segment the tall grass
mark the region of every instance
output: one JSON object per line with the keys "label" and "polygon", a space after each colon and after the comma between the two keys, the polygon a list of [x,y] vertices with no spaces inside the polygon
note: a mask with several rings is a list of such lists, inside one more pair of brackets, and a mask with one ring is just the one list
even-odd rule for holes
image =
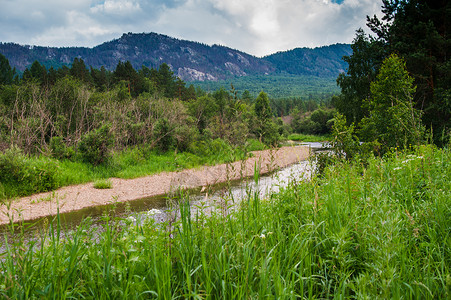
{"label": "tall grass", "polygon": [[199,211],[192,216],[187,196],[181,199],[179,207],[180,217],[175,223],[156,224],[151,220],[116,219],[110,214],[104,217],[104,231],[94,232],[88,218],[74,232],[66,233],[70,238],[61,238],[58,218],[40,235],[41,241],[26,245],[18,238],[19,242],[8,244],[0,262],[3,271],[0,275],[0,295],[6,298],[82,298],[161,299],[184,298],[233,299],[265,298],[290,299],[306,298],[397,299],[449,299],[451,286],[450,268],[451,188],[451,159],[449,150],[438,150],[431,147],[421,147],[413,153],[394,153],[386,159],[370,159],[366,169],[354,164],[342,164],[328,169],[323,177],[309,182],[293,181],[286,188],[264,200],[259,198],[258,193],[250,192],[239,209],[228,214],[213,211],[211,216]]}

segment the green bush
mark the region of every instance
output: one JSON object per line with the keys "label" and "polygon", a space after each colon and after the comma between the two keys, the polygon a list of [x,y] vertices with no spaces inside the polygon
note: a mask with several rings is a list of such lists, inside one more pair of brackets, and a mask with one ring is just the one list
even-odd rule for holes
{"label": "green bush", "polygon": [[168,151],[170,149],[174,146],[175,142],[174,134],[174,130],[169,122],[166,118],[160,118],[162,119],[158,119],[154,127],[153,135],[156,147],[160,150],[164,152]]}
{"label": "green bush", "polygon": [[57,178],[58,170],[58,166],[56,162],[46,158],[38,158],[32,159],[27,156],[18,148],[13,147],[0,154],[0,182],[2,182],[3,188],[3,193],[0,189],[0,197],[4,197],[9,198],[17,196],[23,196],[35,193],[43,192],[52,190],[58,187],[58,182]]}
{"label": "green bush", "polygon": [[67,147],[62,138],[60,137],[52,137],[49,144],[51,152],[51,156],[57,159],[71,159],[74,155],[75,153],[72,147]]}
{"label": "green bush", "polygon": [[110,152],[114,142],[114,136],[111,130],[110,125],[104,125],[98,129],[91,131],[84,135],[78,145],[78,151],[83,161],[96,165],[104,164],[108,162],[110,158]]}
{"label": "green bush", "polygon": [[112,182],[110,179],[102,179],[94,182],[93,187],[96,189],[111,189],[113,187]]}

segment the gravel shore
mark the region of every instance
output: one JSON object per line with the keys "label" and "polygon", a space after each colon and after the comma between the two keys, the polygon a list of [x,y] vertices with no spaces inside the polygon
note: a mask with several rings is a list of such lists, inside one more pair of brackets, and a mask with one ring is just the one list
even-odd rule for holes
{"label": "gravel shore", "polygon": [[212,166],[207,166],[175,172],[167,172],[134,179],[125,179],[111,178],[113,188],[101,190],[93,188],[93,183],[64,187],[52,192],[38,194],[18,199],[12,201],[9,208],[5,205],[1,205],[0,224],[8,223],[11,218],[15,221],[23,220],[28,221],[47,216],[56,215],[58,211],[62,213],[79,210],[88,207],[104,205],[116,202],[124,202],[164,194],[178,188],[195,188],[252,176],[256,165],[260,169],[260,173],[264,174],[306,159],[309,155],[309,148],[305,146],[291,146],[280,148],[276,150],[253,151],[253,157],[243,161]]}

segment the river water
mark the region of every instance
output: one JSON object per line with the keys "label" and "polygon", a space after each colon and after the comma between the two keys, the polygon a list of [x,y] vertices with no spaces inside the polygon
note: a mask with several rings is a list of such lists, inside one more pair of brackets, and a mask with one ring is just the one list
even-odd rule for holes
{"label": "river water", "polygon": [[[245,200],[250,194],[255,195],[256,191],[262,199],[273,193],[277,193],[281,187],[286,187],[291,180],[308,180],[311,174],[311,163],[308,161],[302,161],[276,171],[270,174],[259,176],[257,180],[252,178],[220,184],[207,188],[200,188],[181,192],[185,198],[188,196],[192,214],[196,214],[200,208],[208,214],[215,210],[221,210],[221,212],[225,212],[235,209],[241,201]],[[71,230],[75,228],[84,218],[91,217],[93,221],[93,226],[98,226],[101,231],[104,213],[109,210],[110,215],[120,218],[128,218],[134,221],[151,217],[158,223],[171,219],[177,218],[177,203],[180,198],[180,193],[157,196],[106,206],[92,207],[59,215],[63,229]],[[54,217],[49,217],[33,221],[33,226],[26,226],[25,234],[31,239],[35,228],[50,222]],[[312,151],[316,151],[324,147],[321,143],[308,143]],[[0,231],[7,232],[7,228],[3,227]],[[4,248],[1,244],[0,248]]]}

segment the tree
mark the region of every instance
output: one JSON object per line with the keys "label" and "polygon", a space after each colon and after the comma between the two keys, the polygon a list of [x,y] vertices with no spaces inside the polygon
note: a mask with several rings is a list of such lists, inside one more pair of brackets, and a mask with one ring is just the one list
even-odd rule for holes
{"label": "tree", "polygon": [[279,138],[277,128],[272,119],[272,111],[269,103],[269,99],[267,94],[262,91],[257,97],[255,101],[254,110],[256,117],[256,125],[255,132],[258,136],[261,142],[272,145],[276,144]]}
{"label": "tree", "polygon": [[255,113],[257,117],[261,122],[265,122],[271,119],[272,115],[272,111],[270,106],[269,101],[268,95],[264,92],[262,91],[257,97],[255,103]]}
{"label": "tree", "polygon": [[337,109],[346,117],[348,124],[354,122],[358,122],[364,117],[368,115],[368,111],[362,104],[370,95],[370,83],[375,79],[378,68],[383,59],[384,55],[382,44],[374,41],[367,37],[362,29],[359,29],[351,47],[353,51],[353,55],[342,57],[348,64],[348,68],[346,73],[341,73],[336,80],[341,89],[341,95],[335,99],[334,103]]}
{"label": "tree", "polygon": [[[348,117],[348,121],[358,121],[361,114],[353,114],[352,110],[362,109],[360,105],[369,91],[369,83],[375,78],[371,78],[379,70],[382,59],[387,57],[392,53],[396,53],[405,60],[407,70],[414,79],[414,83],[417,87],[413,97],[414,107],[424,112],[422,117],[423,123],[435,133],[434,138],[436,143],[443,145],[446,141],[440,138],[442,132],[448,133],[451,126],[451,87],[450,36],[448,32],[451,25],[451,2],[443,0],[436,1],[428,0],[424,1],[418,0],[383,0],[382,12],[384,17],[367,17],[367,25],[375,35],[366,37],[363,31],[357,32],[357,37],[353,44],[353,54],[348,58],[349,68],[346,74],[340,75],[338,82],[342,90],[343,95],[338,102],[337,109]],[[354,73],[355,61],[361,66],[369,66],[371,71],[360,73]],[[363,116],[367,115],[367,111],[363,111]],[[358,46],[363,44],[363,48]]]}
{"label": "tree", "polygon": [[369,110],[369,117],[363,118],[362,123],[363,131],[370,132],[366,137],[366,141],[372,141],[377,137],[382,147],[383,153],[392,147],[398,147],[403,148],[408,145],[419,144],[424,136],[424,128],[421,123],[421,115],[420,111],[414,108],[413,98],[416,88],[413,84],[415,80],[408,73],[405,66],[405,61],[400,58],[395,54],[391,54],[383,63],[375,81],[371,83],[370,91],[372,95],[365,105]]}
{"label": "tree", "polygon": [[47,72],[46,68],[37,61],[34,61],[29,70],[28,68],[24,71],[23,78],[23,79],[28,80],[35,80],[41,84],[45,84],[47,80]]}
{"label": "tree", "polygon": [[72,64],[70,71],[70,75],[82,81],[87,83],[91,83],[92,82],[92,78],[89,71],[84,62],[83,59],[79,58],[75,58]]}
{"label": "tree", "polygon": [[12,69],[7,58],[4,55],[0,54],[0,85],[3,84],[12,84],[14,80],[15,73],[15,69]]}

